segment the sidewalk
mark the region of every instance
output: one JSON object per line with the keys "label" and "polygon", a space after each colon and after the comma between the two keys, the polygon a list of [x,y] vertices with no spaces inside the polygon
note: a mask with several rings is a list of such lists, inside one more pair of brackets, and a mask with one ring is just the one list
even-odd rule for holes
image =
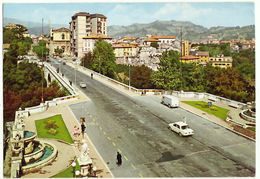
{"label": "sidewalk", "polygon": [[[45,166],[34,173],[33,172],[23,176],[23,178],[27,177],[34,178],[47,178],[57,174],[63,171],[68,168],[75,159],[79,156],[80,152],[77,147],[77,142],[73,144],[68,144],[52,139],[43,139],[51,142],[58,148],[58,153],[57,157],[51,165]],[[79,99],[77,100],[65,103],[62,103],[54,107],[50,107],[47,111],[40,113],[32,115],[29,118],[25,119],[25,130],[36,132],[35,122],[33,121],[40,119],[46,118],[54,115],[61,114],[65,124],[72,137],[74,141],[80,141],[83,137],[75,138],[73,135],[73,130],[75,125],[80,128],[80,124],[73,114],[71,110],[69,109],[69,105],[87,101],[89,100],[82,92],[78,91],[79,95]],[[97,170],[97,177],[102,177],[109,178],[114,177],[109,170],[101,157],[95,147],[85,133],[85,139],[87,139],[87,143],[90,150],[89,155],[93,162],[93,166],[96,166]]]}

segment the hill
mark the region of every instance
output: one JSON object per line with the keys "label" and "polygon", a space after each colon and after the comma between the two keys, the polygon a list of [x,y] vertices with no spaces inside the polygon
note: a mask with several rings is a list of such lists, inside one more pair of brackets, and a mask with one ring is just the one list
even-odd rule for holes
{"label": "hill", "polygon": [[127,26],[108,26],[108,35],[115,38],[127,36],[138,37],[144,36],[148,34],[159,35],[171,35],[175,36],[180,40],[180,32],[182,27],[183,35],[183,39],[195,41],[209,39],[208,35],[214,38],[221,40],[227,40],[239,38],[246,39],[251,39],[255,37],[255,26],[253,25],[241,27],[237,26],[238,27],[223,27],[219,26],[217,27],[213,27],[209,29],[199,25],[197,25],[187,21],[176,21],[173,20],[169,21],[157,21],[147,24],[134,24]]}
{"label": "hill", "polygon": [[[255,25],[246,26],[240,27],[239,26],[235,27],[224,27],[220,26],[214,27],[209,28],[209,29],[199,25],[194,24],[188,21],[178,21],[173,20],[169,21],[155,21],[151,23],[145,24],[141,24],[137,23],[127,26],[117,26],[119,25],[108,26],[108,35],[114,38],[124,37],[125,36],[138,37],[142,37],[148,34],[158,35],[165,36],[172,35],[180,39],[180,32],[182,27],[183,35],[183,39],[194,41],[198,41],[202,40],[209,39],[208,35],[219,40],[224,40],[237,39],[237,38],[249,40],[255,37]],[[14,23],[21,24],[27,27],[31,34],[40,35],[42,30],[41,22],[37,23],[28,21],[22,21],[17,19],[11,18],[4,18],[3,24],[4,26],[10,23]],[[50,24],[51,27],[57,28],[64,27],[69,28],[69,24]],[[43,30],[45,34],[49,34],[49,26],[44,23]]]}

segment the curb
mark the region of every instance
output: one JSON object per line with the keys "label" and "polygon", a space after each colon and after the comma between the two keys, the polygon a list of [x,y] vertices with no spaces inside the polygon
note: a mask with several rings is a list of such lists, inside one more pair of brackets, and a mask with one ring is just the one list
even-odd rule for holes
{"label": "curb", "polygon": [[[95,146],[90,139],[87,134],[88,133],[84,133],[84,136],[86,136],[88,140],[93,147],[93,148],[97,154],[99,158],[100,158],[102,162],[109,172],[111,174],[112,178],[115,178],[113,174],[106,164],[104,160],[100,154],[99,153]],[[74,118],[74,120],[75,118],[77,122],[80,126],[80,124],[76,117],[69,107],[67,106],[69,109],[69,110],[73,116]]]}
{"label": "curb", "polygon": [[229,130],[230,131],[235,133],[241,136],[251,140],[255,142],[256,142],[256,140],[247,136],[232,129],[224,126],[218,123],[216,123],[216,122],[203,117],[203,116],[200,115],[195,113],[194,112],[189,110],[182,107],[179,108],[181,108],[196,115],[205,119],[212,122],[213,123],[218,125],[224,128]]}

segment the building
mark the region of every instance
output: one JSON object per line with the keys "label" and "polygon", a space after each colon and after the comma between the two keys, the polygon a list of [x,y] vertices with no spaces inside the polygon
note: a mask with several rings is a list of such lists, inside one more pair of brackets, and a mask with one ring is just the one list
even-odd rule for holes
{"label": "building", "polygon": [[80,58],[84,56],[83,49],[83,37],[84,37],[95,34],[100,34],[107,35],[107,27],[106,22],[107,18],[104,15],[100,14],[90,14],[86,12],[81,12],[74,14],[70,23],[70,28],[71,34],[70,34],[71,54],[73,56],[75,56]]}
{"label": "building", "polygon": [[209,62],[209,52],[207,51],[196,51],[194,55],[197,57],[199,57],[199,64],[205,64]]}
{"label": "building", "polygon": [[107,41],[109,43],[111,43],[112,37],[109,37],[105,35],[101,34],[98,35],[94,34],[92,35],[91,35],[83,37],[83,53],[85,54],[89,52],[92,52],[95,47],[95,44],[96,40],[101,39]]}
{"label": "building", "polygon": [[70,30],[66,28],[62,27],[63,28],[55,29],[51,28],[50,31],[50,45],[49,43],[50,53],[51,55],[55,54],[55,49],[62,49],[63,53],[63,55],[70,55]]}
{"label": "building", "polygon": [[156,39],[160,41],[160,44],[165,44],[172,45],[176,39],[174,36],[158,36],[152,35],[151,38]]}
{"label": "building", "polygon": [[199,57],[190,55],[188,56],[184,56],[179,58],[180,62],[185,63],[192,63],[199,64]]}
{"label": "building", "polygon": [[30,39],[30,35],[28,30],[27,29],[24,33],[23,31],[23,37],[29,37]]}
{"label": "building", "polygon": [[136,57],[139,51],[139,49],[138,45],[134,44],[113,44],[112,46],[114,50],[114,53],[116,58],[127,57]]}
{"label": "building", "polygon": [[144,45],[146,45],[150,46],[152,44],[150,43],[156,42],[154,43],[159,43],[160,41],[160,40],[153,38],[146,38],[148,39],[144,40]]}
{"label": "building", "polygon": [[182,56],[189,56],[189,54],[191,49],[191,45],[190,45],[188,40],[185,40],[182,44]]}
{"label": "building", "polygon": [[230,68],[232,67],[232,63],[233,61],[232,57],[224,57],[223,55],[221,56],[213,57],[209,57],[209,62],[213,67],[226,68],[224,69]]}

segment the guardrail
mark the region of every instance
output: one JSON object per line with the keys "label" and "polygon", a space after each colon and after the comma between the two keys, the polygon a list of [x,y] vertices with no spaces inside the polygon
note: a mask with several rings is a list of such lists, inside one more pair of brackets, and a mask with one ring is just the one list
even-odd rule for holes
{"label": "guardrail", "polygon": [[48,63],[46,63],[44,64],[48,71],[56,78],[59,83],[60,81],[60,84],[64,87],[73,95],[77,94],[76,93],[73,87],[70,86],[58,73],[57,74],[54,68],[53,70],[53,66],[52,68]]}

